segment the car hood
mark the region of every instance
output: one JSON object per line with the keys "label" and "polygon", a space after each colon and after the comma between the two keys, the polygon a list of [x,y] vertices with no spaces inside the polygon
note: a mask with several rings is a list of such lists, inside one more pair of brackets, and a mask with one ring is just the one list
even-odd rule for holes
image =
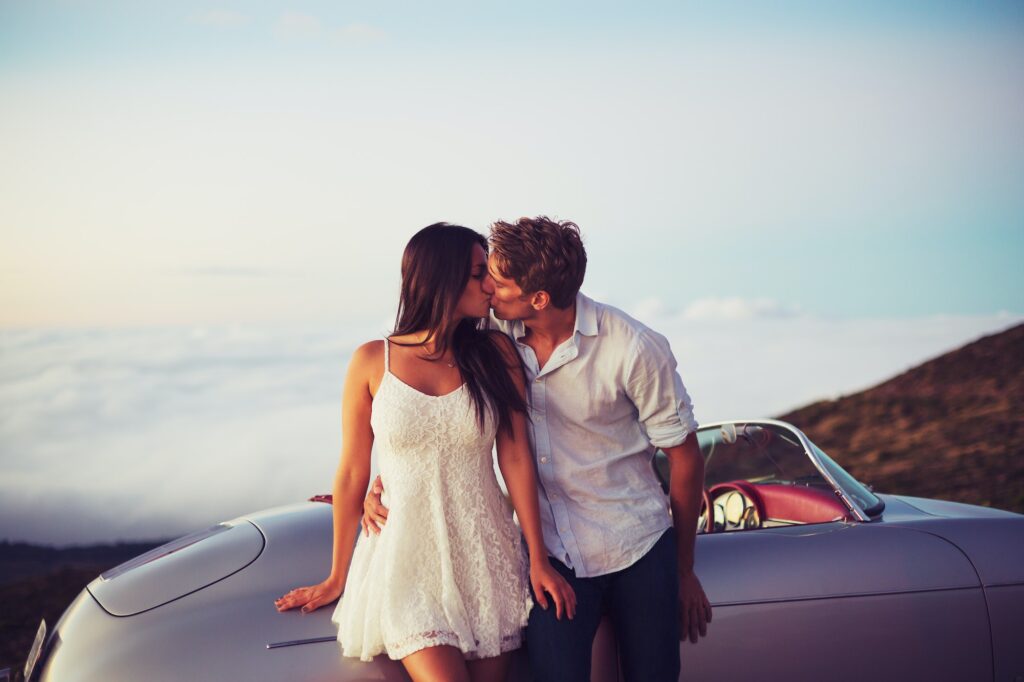
{"label": "car hood", "polygon": [[953,502],[905,496],[891,496],[925,513],[918,517],[901,516],[886,525],[923,531],[942,538],[954,545],[969,558],[983,585],[987,587],[1024,584],[1024,515],[1002,510]]}
{"label": "car hood", "polygon": [[132,616],[157,607],[197,591],[240,571],[258,558],[263,550],[266,542],[261,531],[249,521],[240,519],[214,526],[163,545],[104,573],[87,586],[88,590],[105,611],[115,616]]}
{"label": "car hood", "polygon": [[919,510],[931,515],[953,518],[1015,518],[1022,519],[1021,515],[1012,512],[999,509],[943,500],[932,499],[901,495],[892,495],[887,497],[894,497]]}

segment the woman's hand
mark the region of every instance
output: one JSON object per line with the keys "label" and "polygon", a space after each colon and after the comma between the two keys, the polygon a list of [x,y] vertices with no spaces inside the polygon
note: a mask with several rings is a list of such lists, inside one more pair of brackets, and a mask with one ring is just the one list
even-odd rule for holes
{"label": "woman's hand", "polygon": [[343,586],[331,580],[326,580],[318,585],[296,588],[275,601],[275,606],[280,613],[300,606],[302,613],[309,613],[324,605],[334,601],[339,598],[342,592]]}
{"label": "woman's hand", "polygon": [[536,602],[544,609],[548,609],[548,596],[554,602],[556,610],[556,618],[560,620],[564,613],[569,619],[573,619],[576,611],[576,597],[572,588],[562,575],[556,572],[546,557],[536,562],[531,562],[530,573],[530,580]]}

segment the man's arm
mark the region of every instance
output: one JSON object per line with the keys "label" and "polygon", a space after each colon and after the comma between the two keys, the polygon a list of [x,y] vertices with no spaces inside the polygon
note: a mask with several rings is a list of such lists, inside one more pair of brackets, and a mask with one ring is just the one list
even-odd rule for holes
{"label": "man's arm", "polygon": [[663,448],[670,465],[670,478],[669,493],[673,522],[677,536],[679,573],[681,636],[694,643],[698,642],[698,636],[706,636],[707,625],[711,620],[711,606],[693,569],[696,530],[703,492],[704,470],[704,459],[697,443],[696,434],[690,433],[682,444]]}
{"label": "man's arm", "polygon": [[711,608],[693,568],[696,528],[703,493],[704,461],[696,436],[697,423],[693,415],[692,403],[679,375],[675,358],[665,337],[649,329],[645,329],[638,334],[628,357],[626,368],[626,389],[638,412],[638,417],[650,442],[664,451],[670,464],[670,503],[678,544],[681,636],[695,642],[706,633],[706,627],[711,618]]}

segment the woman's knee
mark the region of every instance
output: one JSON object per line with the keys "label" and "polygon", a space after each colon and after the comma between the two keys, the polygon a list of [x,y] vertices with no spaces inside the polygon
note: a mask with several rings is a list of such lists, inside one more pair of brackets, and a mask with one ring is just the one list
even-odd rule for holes
{"label": "woman's knee", "polygon": [[453,646],[436,646],[419,650],[402,659],[402,664],[414,682],[471,682],[466,662],[461,651]]}
{"label": "woman's knee", "polygon": [[511,662],[511,653],[505,653],[498,656],[489,658],[467,661],[467,666],[471,682],[502,682],[506,680]]}

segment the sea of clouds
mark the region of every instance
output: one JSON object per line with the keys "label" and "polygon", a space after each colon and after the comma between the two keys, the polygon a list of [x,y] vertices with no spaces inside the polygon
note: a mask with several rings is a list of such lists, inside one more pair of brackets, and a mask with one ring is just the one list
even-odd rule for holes
{"label": "sea of clouds", "polygon": [[[385,328],[325,326],[300,328],[176,328],[0,331],[0,539],[62,545],[171,537],[252,511],[302,500],[329,490],[340,447],[340,397],[345,368],[354,347]],[[1022,315],[952,316],[906,319],[823,319],[768,301],[709,299],[675,310],[654,299],[634,305],[630,312],[670,338],[699,421],[773,416],[812,401],[855,392],[981,336],[1024,321]]]}

